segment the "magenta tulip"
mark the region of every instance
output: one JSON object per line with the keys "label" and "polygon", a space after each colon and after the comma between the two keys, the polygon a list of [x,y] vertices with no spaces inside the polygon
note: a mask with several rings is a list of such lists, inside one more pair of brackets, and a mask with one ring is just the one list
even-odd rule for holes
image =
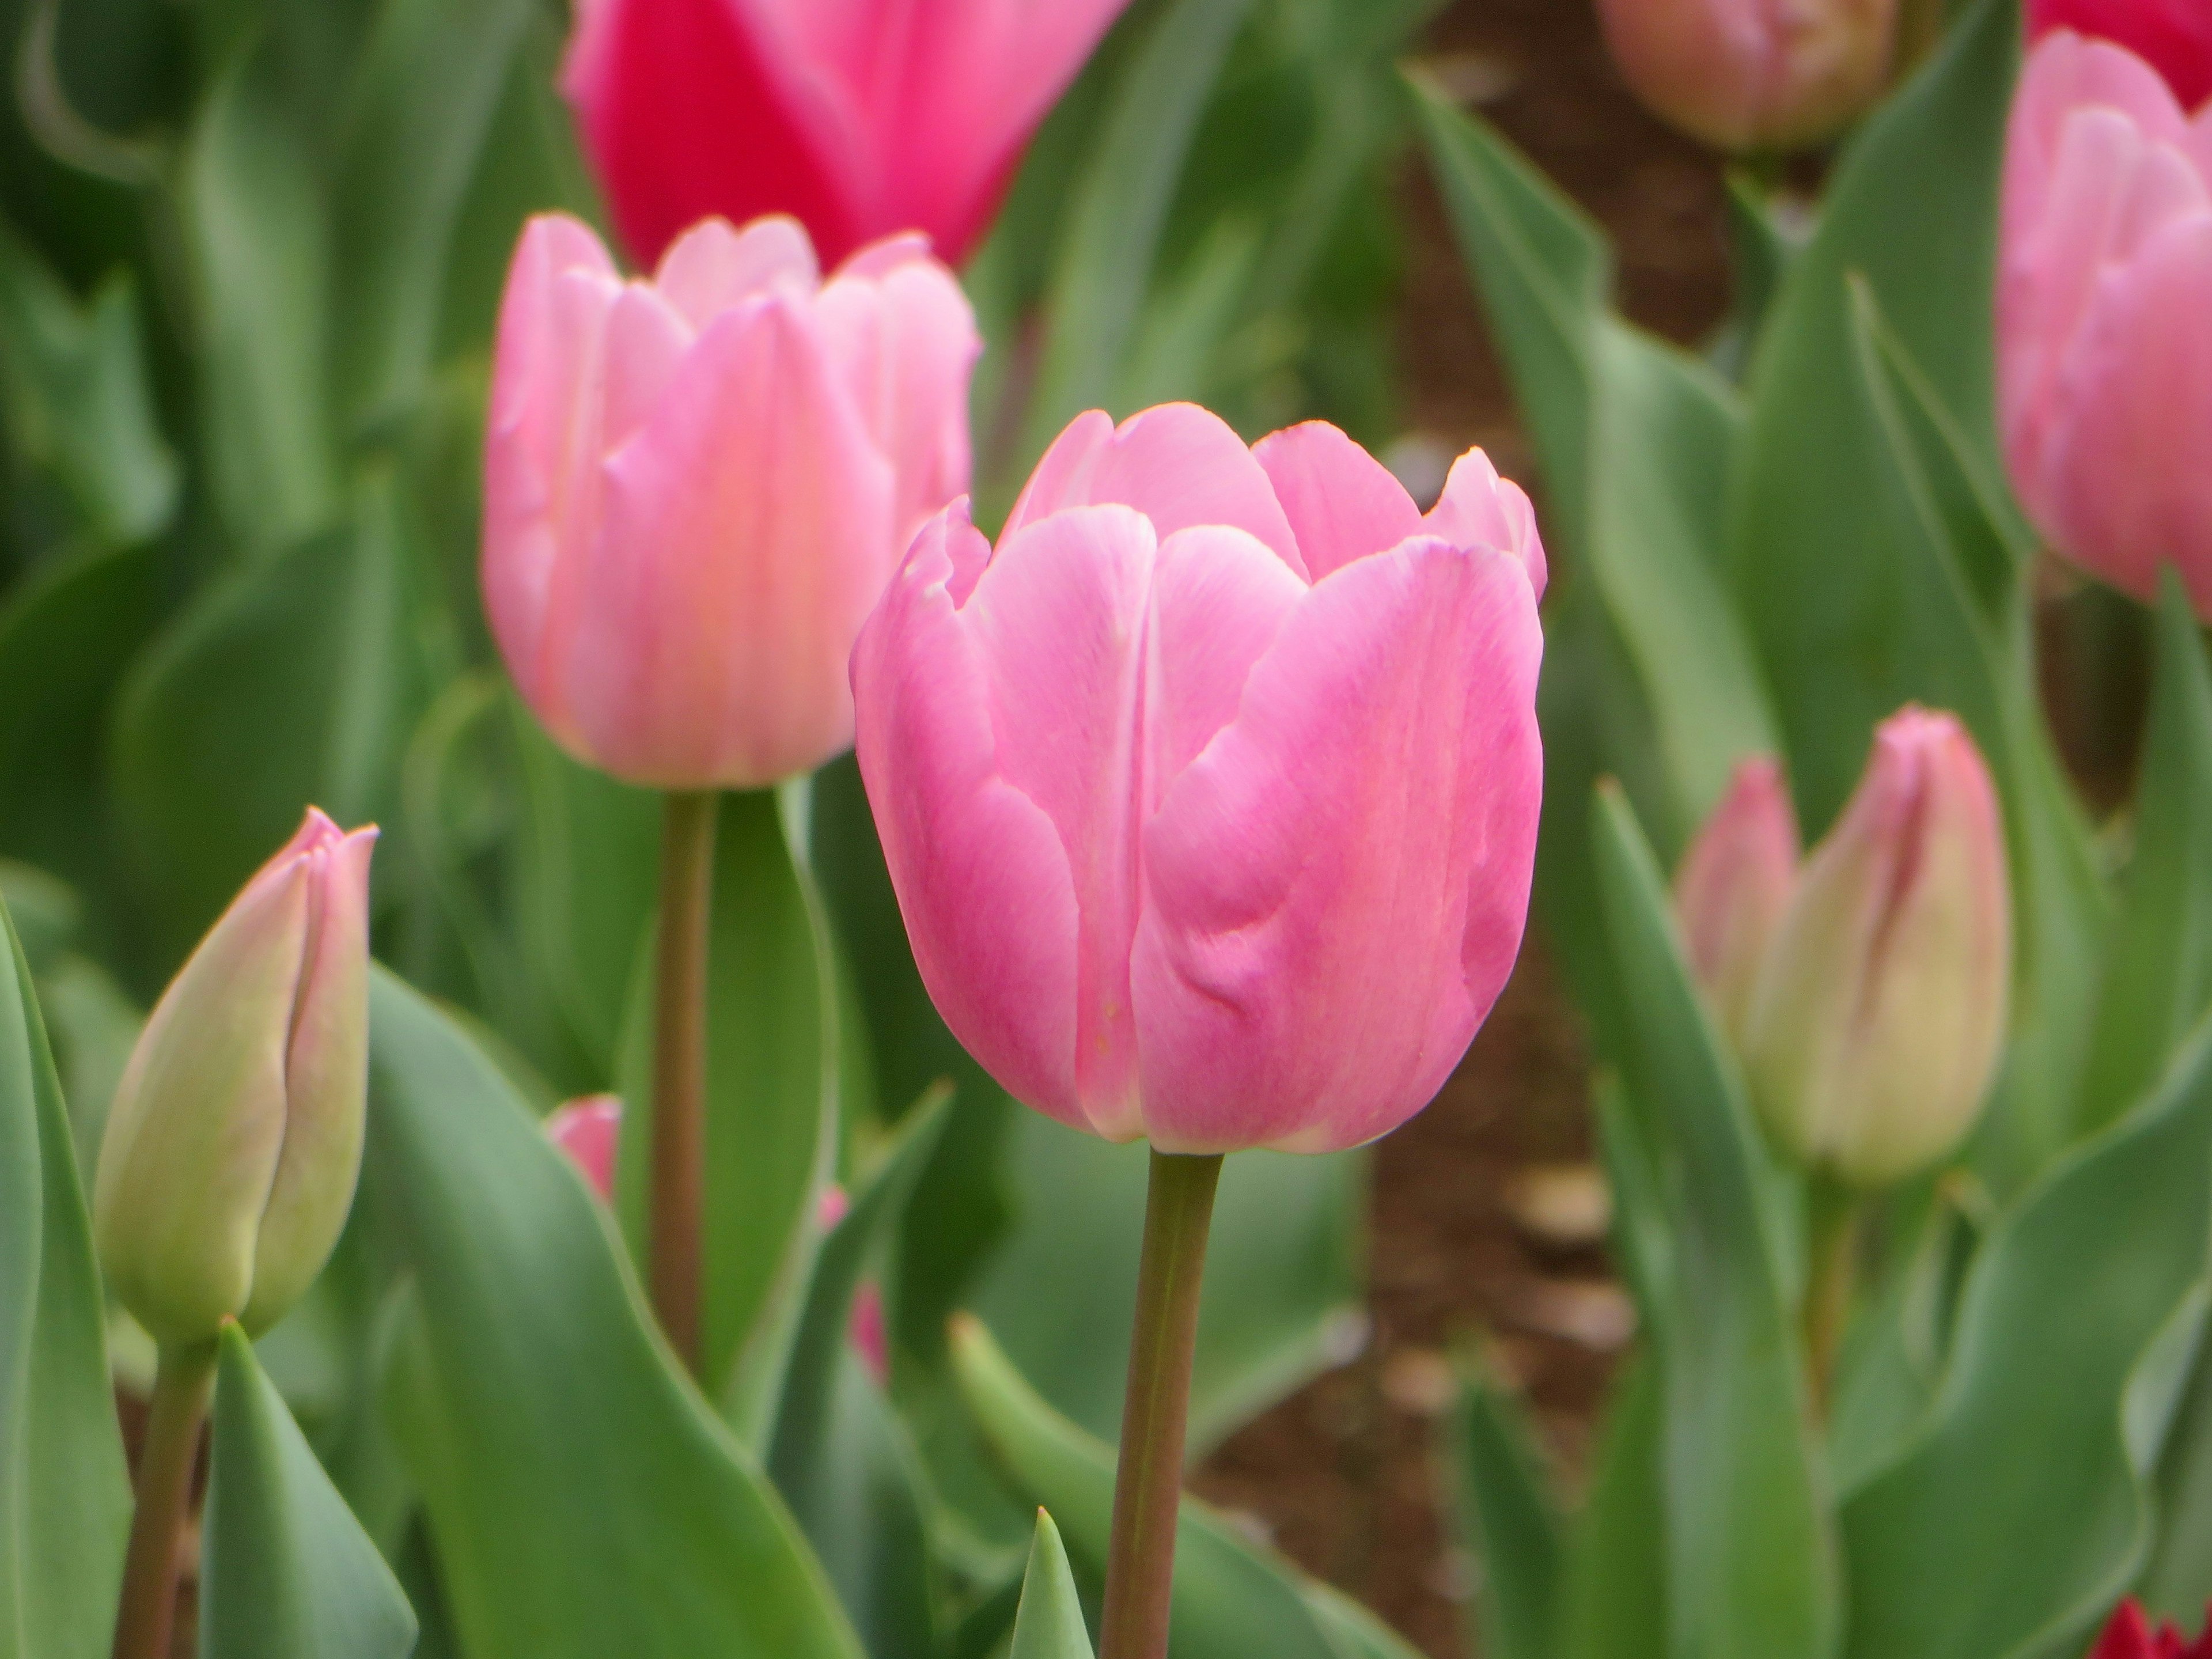
{"label": "magenta tulip", "polygon": [[582,0],[562,81],[623,240],[641,262],[652,262],[685,227],[710,214],[740,222],[773,212],[795,216],[833,261],[875,238],[919,229],[957,264],[985,231],[1028,139],[1128,1],[1122,0]]}
{"label": "magenta tulip", "polygon": [[911,238],[872,246],[823,283],[804,232],[789,220],[699,224],[670,250],[652,282],[623,282],[593,234],[573,219],[552,215],[532,222],[515,255],[500,319],[487,453],[483,588],[492,629],[522,695],[554,737],[581,759],[629,781],[671,790],[759,787],[815,768],[851,744],[852,709],[846,666],[856,632],[918,526],[966,488],[969,459],[965,399],[978,343],[971,313],[953,277]]}
{"label": "magenta tulip", "polygon": [[1747,152],[1796,149],[1831,137],[1878,99],[1888,82],[1895,46],[1898,0],[1598,0],[1609,50],[1637,96],[1671,125],[1724,151]]}
{"label": "magenta tulip", "polygon": [[1261,1146],[1316,1152],[1355,1146],[1390,1130],[1425,1103],[1456,1063],[1510,972],[1524,925],[1541,782],[1534,704],[1544,560],[1528,500],[1472,451],[1425,520],[1387,471],[1333,427],[1310,423],[1247,447],[1214,416],[1179,404],[1149,410],[1119,428],[1096,412],[1079,419],[1044,457],[994,550],[958,505],[926,528],[863,633],[854,661],[860,765],[921,975],[952,1030],[1014,1096],[1070,1126],[1182,1154]]}
{"label": "magenta tulip", "polygon": [[2212,96],[2212,6],[2201,0],[2029,0],[2028,18],[2031,39],[2063,29],[2118,43],[2145,60],[2163,75],[2185,108],[2195,109]]}
{"label": "magenta tulip", "polygon": [[1777,762],[1763,756],[1741,763],[1729,790],[1686,852],[1675,877],[1674,899],[1690,966],[1709,998],[1723,1031],[1740,1042],[1768,945],[1789,905],[1796,878],[1802,845],[1794,808]]}
{"label": "magenta tulip", "polygon": [[2212,616],[2212,333],[2203,324],[2212,314],[2212,104],[2190,119],[2155,70],[2120,46],[2061,31],[2034,49],[2014,108],[2007,159],[1997,317],[2001,421],[2011,477],[2036,526],[2060,552],[2111,584],[2146,600],[2154,595],[2161,566],[2177,567],[2201,616]]}

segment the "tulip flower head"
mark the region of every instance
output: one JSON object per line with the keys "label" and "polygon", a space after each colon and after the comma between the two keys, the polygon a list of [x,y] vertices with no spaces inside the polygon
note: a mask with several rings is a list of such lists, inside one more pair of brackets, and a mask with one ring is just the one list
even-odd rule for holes
{"label": "tulip flower head", "polygon": [[482,582],[489,621],[519,690],[546,728],[576,757],[630,782],[672,790],[757,787],[814,769],[850,745],[853,713],[846,667],[855,634],[917,526],[968,486],[968,382],[980,347],[970,310],[954,278],[912,237],[870,246],[822,282],[804,231],[789,220],[700,224],[672,247],[651,281],[624,282],[589,228],[556,214],[532,221],[515,254],[500,317],[488,444]]}
{"label": "tulip flower head", "polygon": [[1802,845],[1794,809],[1777,762],[1763,756],[1739,765],[1727,793],[1684,854],[1674,881],[1675,907],[1692,970],[1710,999],[1721,1028],[1740,1044],[1768,945],[1787,908],[1796,884]]}
{"label": "tulip flower head", "polygon": [[623,1100],[614,1094],[601,1094],[573,1099],[556,1109],[545,1121],[546,1134],[568,1155],[599,1198],[611,1202],[623,1113]]}
{"label": "tulip flower head", "polygon": [[2212,98],[2212,8],[2200,0],[2029,0],[2028,32],[2033,41],[2063,29],[2121,45],[2163,75],[2184,109],[2196,109]]}
{"label": "tulip flower head", "polygon": [[1663,119],[1716,148],[1735,153],[1793,149],[1830,138],[1878,99],[1887,82],[1895,45],[1898,0],[1600,0],[1599,9],[1611,53],[1634,92]]}
{"label": "tulip flower head", "polygon": [[1799,1161],[1858,1187],[1887,1184],[1928,1167],[1957,1146],[1975,1121],[1995,1069],[2006,1030],[2011,964],[2011,909],[2002,827],[1995,787],[1972,738],[1952,716],[1908,707],[1879,729],[1866,774],[1835,827],[1809,856],[1768,951],[1747,1018],[1744,1061],[1754,1102],[1775,1139]]}
{"label": "tulip flower head", "polygon": [[2189,117],[2157,70],[2121,46],[2062,31],[2046,37],[2033,52],[2013,110],[2006,161],[1997,319],[2000,419],[2013,483],[2039,529],[2059,551],[2100,578],[2146,601],[2154,597],[2161,566],[2177,566],[2200,616],[2212,617],[2212,342],[2203,320],[2212,314],[2212,103]]}
{"label": "tulip flower head", "polygon": [[1172,1152],[1335,1149],[1373,1139],[1424,1106],[1457,1061],[1509,975],[1524,927],[1541,781],[1534,710],[1544,558],[1528,498],[1470,452],[1425,519],[1389,472],[1336,429],[1316,422],[1248,447],[1206,410],[1173,404],[1115,426],[1099,413],[1077,420],[1042,460],[994,550],[957,505],[925,529],[863,633],[854,659],[860,766],[921,975],[952,1030],[1016,1097],[1073,1127]]}
{"label": "tulip flower head", "polygon": [[872,240],[917,228],[957,264],[986,229],[1029,137],[1128,2],[1122,0],[581,0],[562,82],[625,243],[641,262],[653,262],[684,228],[711,214],[741,222],[769,213],[790,214],[805,225],[826,258],[836,260]]}
{"label": "tulip flower head", "polygon": [[2131,1597],[2121,1603],[2087,1659],[2212,1659],[2212,1620],[2209,1620],[2205,1632],[2194,1641],[2186,1640],[2170,1620],[2153,1630],[2140,1603]]}
{"label": "tulip flower head", "polygon": [[108,1282],[125,1307],[159,1341],[210,1341],[234,1317],[251,1336],[274,1324],[316,1278],[336,1242],[351,1205],[362,1157],[367,1074],[368,879],[375,829],[344,832],[312,809],[300,831],[244,888],[165,991],[143,1030],[118,1086],[98,1161],[94,1193],[94,1238]]}

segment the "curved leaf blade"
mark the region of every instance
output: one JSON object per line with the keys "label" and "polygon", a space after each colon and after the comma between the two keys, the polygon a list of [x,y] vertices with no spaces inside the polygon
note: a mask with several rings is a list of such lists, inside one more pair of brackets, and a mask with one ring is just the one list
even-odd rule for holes
{"label": "curved leaf blade", "polygon": [[1064,1544],[1048,1511],[1039,1509],[1035,1538],[1024,1577],[1009,1659],[1093,1659],[1094,1653]]}

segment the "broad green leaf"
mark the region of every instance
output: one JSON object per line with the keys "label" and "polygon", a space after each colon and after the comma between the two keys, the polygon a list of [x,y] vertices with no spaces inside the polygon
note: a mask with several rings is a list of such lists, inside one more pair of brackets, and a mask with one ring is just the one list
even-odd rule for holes
{"label": "broad green leaf", "polygon": [[[834,1060],[836,1036],[824,935],[807,874],[793,861],[775,793],[763,792],[723,796],[717,829],[709,949],[705,1264],[702,1373],[710,1396],[725,1401],[750,1442],[765,1433],[776,1384],[811,1241],[814,1204],[835,1152],[837,1112]],[[626,1233],[643,1261],[651,1126],[651,955],[642,955],[618,1077],[626,1106],[618,1180]]]}
{"label": "broad green leaf", "polygon": [[[1170,1647],[1177,1659],[1345,1659],[1340,1614],[1319,1608],[1327,1596],[1279,1558],[1249,1542],[1203,1504],[1186,1497],[1178,1524]],[[1115,1465],[1113,1449],[1059,1414],[1028,1384],[979,1322],[963,1317],[952,1335],[953,1360],[962,1392],[986,1437],[1019,1489],[1052,1512],[1077,1560],[1093,1574],[1103,1571],[1110,1534]],[[1412,1659],[1411,1650],[1393,1638],[1371,1632],[1363,1651],[1376,1659]]]}
{"label": "broad green leaf", "polygon": [[1853,1590],[1847,1654],[1870,1659],[2025,1659],[2080,1648],[2144,1562],[2152,1521],[2141,1456],[2123,1436],[2123,1404],[2139,1363],[2204,1269],[2208,1230],[2212,1230],[2212,1037],[2201,1031],[2148,1103],[2051,1169],[1999,1226],[1977,1263],[1965,1294],[1949,1371],[1926,1431],[1911,1452],[1848,1502],[1841,1516]]}
{"label": "broad green leaf", "polygon": [[1034,1542],[1024,1577],[1009,1659],[1093,1659],[1093,1650],[1064,1545],[1048,1512],[1040,1508]]}
{"label": "broad green leaf", "polygon": [[1595,832],[1598,871],[1629,1023],[1615,1037],[1629,1118],[1665,1203],[1673,1253],[1665,1289],[1671,1305],[1652,1322],[1663,1394],[1668,1650],[1680,1659],[1825,1659],[1840,1621],[1834,1551],[1809,1423],[1793,1307],[1794,1278],[1773,1196],[1774,1181],[1731,1061],[1723,1052],[1680,955],[1663,881],[1626,802],[1611,789],[1600,792]]}
{"label": "broad green leaf", "polygon": [[118,696],[113,783],[130,843],[166,927],[166,945],[178,953],[215,917],[246,878],[289,836],[311,803],[349,826],[384,813],[394,757],[405,727],[406,677],[401,629],[402,544],[395,483],[381,471],[362,483],[350,525],[243,568],[206,589],[171,622],[134,666]]}
{"label": "broad green leaf", "polygon": [[2193,1629],[2212,1600],[2212,1346],[2203,1340],[2205,1296],[2202,1286],[2194,1302],[2199,1327],[2185,1384],[2165,1436],[2155,1479],[2156,1534],[2136,1591],[2155,1615],[2179,1620]]}
{"label": "broad green leaf", "polygon": [[235,52],[207,91],[186,148],[179,210],[191,263],[196,342],[202,365],[202,428],[213,491],[225,526],[237,545],[263,553],[284,549],[327,527],[342,510],[343,495],[329,401],[331,227],[310,145],[296,122],[289,64],[273,39]]}
{"label": "broad green leaf", "polygon": [[492,1065],[449,1020],[395,979],[379,972],[371,994],[371,1104],[363,1194],[385,1247],[411,1275],[421,1314],[413,1385],[399,1390],[410,1466],[422,1494],[453,1624],[470,1659],[859,1659],[860,1650],[821,1571],[760,1470],[679,1371],[648,1320],[607,1215]]}
{"label": "broad green leaf", "polygon": [[22,953],[9,921],[7,950],[0,955],[0,1649],[15,1659],[102,1659],[108,1653],[131,1500],[106,1352],[104,1303],[69,1125]]}
{"label": "broad green leaf", "polygon": [[1662,1468],[1666,1425],[1662,1375],[1650,1352],[1634,1354],[1616,1376],[1599,1436],[1591,1480],[1569,1546],[1563,1578],[1565,1601],[1559,1617],[1563,1659],[1650,1659],[1656,1632],[1667,1628],[1667,1513]]}
{"label": "broad green leaf", "polygon": [[1565,1540],[1551,1477],[1518,1402],[1471,1364],[1465,1365],[1454,1420],[1451,1492],[1461,1539],[1477,1560],[1480,1579],[1473,1602],[1474,1624],[1482,1653],[1491,1659],[1553,1659],[1559,1650],[1558,1632]]}
{"label": "broad green leaf", "polygon": [[2169,571],[2160,607],[2150,715],[2144,738],[2134,825],[2134,851],[2125,874],[2099,995],[2097,1019],[2084,1079],[2079,1121],[2086,1127],[2102,1127],[2128,1109],[2212,1002],[2212,678],[2202,635],[2179,581]]}
{"label": "broad green leaf", "polygon": [[204,1528],[204,1564],[199,1589],[199,1652],[224,1659],[404,1659],[415,1650],[417,1621],[392,1572],[331,1481],[235,1324],[224,1329],[213,1413],[213,1445]]}
{"label": "broad green leaf", "polygon": [[95,544],[118,547],[147,540],[167,526],[173,514],[179,487],[178,463],[155,419],[133,282],[121,271],[106,281],[83,307],[7,225],[0,222],[0,409],[15,448],[62,483]]}

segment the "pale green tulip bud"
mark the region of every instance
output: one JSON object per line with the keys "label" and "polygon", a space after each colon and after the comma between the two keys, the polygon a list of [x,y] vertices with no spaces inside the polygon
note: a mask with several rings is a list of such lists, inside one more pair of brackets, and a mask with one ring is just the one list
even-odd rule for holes
{"label": "pale green tulip bud", "polygon": [[367,1069],[368,890],[374,828],[346,833],[312,808],[295,838],[254,876],[201,943],[155,1006],[120,1080],[105,1132],[94,1185],[94,1233],[102,1266],[122,1304],[161,1342],[211,1340],[228,1317],[256,1335],[280,1319],[322,1270],[350,1208],[362,1151]]}
{"label": "pale green tulip bud", "polygon": [[1794,809],[1777,763],[1759,757],[1740,764],[1727,793],[1686,850],[1675,874],[1674,903],[1690,968],[1710,1000],[1716,1019],[1730,1040],[1741,1045],[1767,948],[1789,905],[1796,884],[1802,846]]}
{"label": "pale green tulip bud", "polygon": [[1911,706],[1881,726],[1867,771],[1839,822],[1808,859],[1772,945],[1752,1006],[1744,1059],[1753,1098],[1773,1138],[1801,1162],[1857,1187],[1890,1183],[1928,1168],[1956,1147],[1974,1124],[1993,1075],[2007,1027],[2011,957],[2010,901],[2000,806],[1985,763],[1956,719]]}

